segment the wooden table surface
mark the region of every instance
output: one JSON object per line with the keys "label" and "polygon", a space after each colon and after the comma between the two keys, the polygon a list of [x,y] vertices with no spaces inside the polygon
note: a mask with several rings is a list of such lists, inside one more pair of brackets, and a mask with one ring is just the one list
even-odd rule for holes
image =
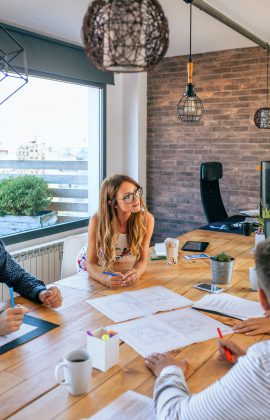
{"label": "wooden table surface", "polygon": [[[78,275],[58,282],[64,298],[62,307],[56,310],[51,310],[43,306],[35,304],[20,297],[16,299],[16,303],[23,303],[31,309],[30,315],[58,323],[59,327],[0,356],[0,418],[25,419],[77,419],[91,416],[126,391],[130,389],[151,397],[155,378],[144,365],[143,358],[125,343],[120,344],[120,363],[104,373],[93,369],[92,388],[88,395],[70,396],[65,387],[57,384],[54,378],[54,367],[61,360],[63,353],[72,349],[86,346],[86,330],[112,324],[111,320],[87,304],[86,299],[122,292],[109,290],[97,282],[88,280],[85,276]],[[224,250],[236,258],[232,284],[227,289],[232,294],[258,301],[258,294],[249,290],[248,269],[255,264],[252,250],[254,243],[254,236],[250,237],[227,233],[196,230],[180,237],[180,246],[187,240],[205,240],[211,242],[206,251],[211,255]],[[209,282],[211,278],[209,260],[186,261],[182,251],[179,262],[175,267],[167,266],[164,260],[149,262],[147,270],[135,287],[124,288],[127,290],[133,290],[151,286],[162,285],[193,300],[201,298],[205,293],[191,287],[200,281]],[[191,392],[198,392],[226,373],[229,368],[227,363],[216,361],[216,338],[205,342],[194,344],[180,350],[177,358],[187,358],[190,363],[187,380]],[[248,346],[267,337],[263,336],[247,337],[243,335],[235,335],[233,340]],[[232,326],[236,321],[226,317],[209,315]]]}

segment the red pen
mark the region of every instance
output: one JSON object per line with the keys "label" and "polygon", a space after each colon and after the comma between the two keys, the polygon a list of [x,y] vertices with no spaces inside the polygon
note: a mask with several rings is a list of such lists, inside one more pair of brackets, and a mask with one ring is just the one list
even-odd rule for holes
{"label": "red pen", "polygon": [[[232,354],[231,352],[228,348],[224,347],[226,357],[229,362],[232,362],[233,356],[232,358]],[[223,338],[223,336],[221,332],[220,328],[217,328],[218,333],[220,338]]]}

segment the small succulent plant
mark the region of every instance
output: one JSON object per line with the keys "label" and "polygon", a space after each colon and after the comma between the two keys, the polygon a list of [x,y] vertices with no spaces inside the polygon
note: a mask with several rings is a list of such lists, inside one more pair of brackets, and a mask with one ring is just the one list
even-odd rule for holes
{"label": "small succulent plant", "polygon": [[226,262],[231,261],[232,257],[228,254],[224,253],[226,252],[222,252],[218,254],[213,257],[214,260],[217,261],[222,262]]}

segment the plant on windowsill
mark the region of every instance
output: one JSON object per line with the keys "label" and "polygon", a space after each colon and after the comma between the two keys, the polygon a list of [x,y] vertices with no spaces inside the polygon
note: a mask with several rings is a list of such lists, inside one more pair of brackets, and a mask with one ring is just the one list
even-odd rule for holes
{"label": "plant on windowsill", "polygon": [[0,234],[8,234],[50,225],[54,224],[57,220],[57,212],[54,212],[46,210],[52,201],[52,197],[47,184],[42,178],[35,175],[25,175],[17,177],[11,177],[0,181]]}
{"label": "plant on windowsill", "polygon": [[234,266],[234,258],[228,254],[224,252],[222,252],[212,257],[210,257],[210,261],[212,274],[212,283],[215,284],[226,284],[231,283],[232,274]]}

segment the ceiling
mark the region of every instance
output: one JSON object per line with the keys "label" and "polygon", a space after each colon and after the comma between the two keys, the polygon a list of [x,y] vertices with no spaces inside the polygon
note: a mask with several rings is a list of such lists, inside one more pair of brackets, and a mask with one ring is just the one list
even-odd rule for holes
{"label": "ceiling", "polygon": [[[0,13],[1,21],[62,40],[81,45],[81,30],[82,20],[90,0],[0,0]],[[198,53],[244,47],[254,46],[255,44],[193,6],[192,53]],[[206,0],[206,2],[252,32],[265,41],[270,41],[270,0]],[[169,21],[170,35],[170,43],[167,56],[184,55],[188,53],[189,45],[189,5],[182,0],[159,0]]]}

